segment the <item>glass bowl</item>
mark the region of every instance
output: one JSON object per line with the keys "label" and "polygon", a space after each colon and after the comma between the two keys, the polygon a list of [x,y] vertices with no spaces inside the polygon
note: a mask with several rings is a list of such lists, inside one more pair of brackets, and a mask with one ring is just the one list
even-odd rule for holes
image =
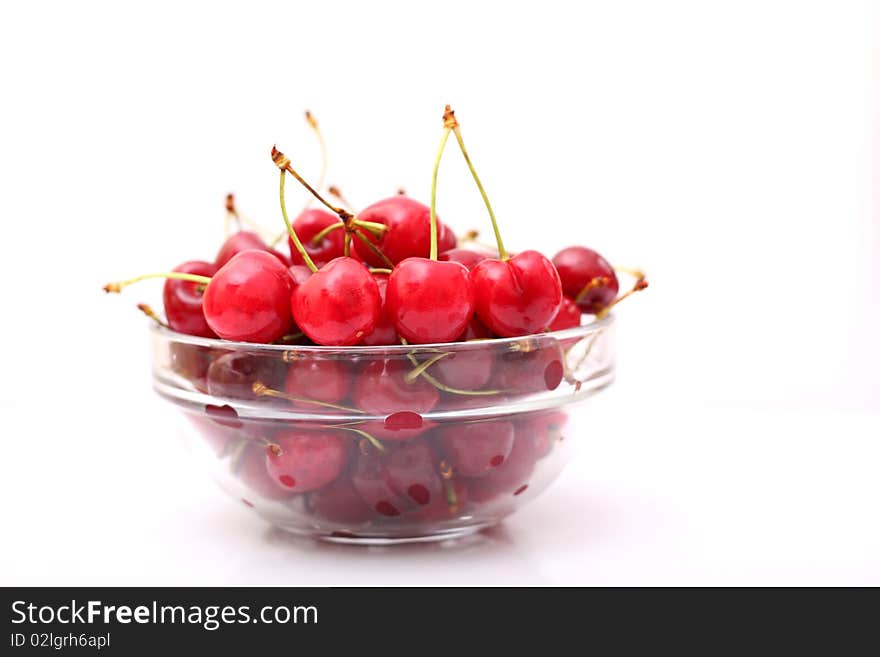
{"label": "glass bowl", "polygon": [[577,406],[610,384],[614,376],[612,316],[573,329],[525,337],[415,346],[330,347],[250,344],[194,337],[153,326],[151,337],[153,381],[156,392],[180,409],[182,432],[189,447],[227,493],[277,527],[298,534],[334,541],[369,544],[446,539],[466,534],[497,523],[536,496],[555,479],[569,458],[568,439],[579,434]]}

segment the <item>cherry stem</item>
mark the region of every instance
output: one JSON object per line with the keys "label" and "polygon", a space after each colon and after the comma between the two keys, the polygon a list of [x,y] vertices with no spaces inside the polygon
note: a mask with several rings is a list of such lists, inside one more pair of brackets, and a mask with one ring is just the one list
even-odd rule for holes
{"label": "cherry stem", "polygon": [[342,222],[337,222],[327,226],[312,237],[310,241],[313,245],[317,245],[328,235],[334,231],[345,227]]}
{"label": "cherry stem", "polygon": [[359,240],[388,266],[390,268],[394,268],[394,263],[371,241],[364,236],[361,231],[353,228],[352,233],[355,238]]}
{"label": "cherry stem", "polygon": [[352,432],[364,438],[378,450],[382,452],[386,451],[385,446],[375,437],[366,431],[354,428],[336,425],[322,425],[323,428],[338,429]]}
{"label": "cherry stem", "polygon": [[454,115],[454,112],[448,104],[444,116],[445,125],[453,130],[462,154],[482,197],[490,216],[497,245],[500,259],[504,261],[509,259],[508,253],[504,247],[500,234],[496,218],[487,194],[474,167],[467,151],[463,140],[458,122]]}
{"label": "cherry stem", "polygon": [[319,270],[302,244],[296,232],[293,228],[289,219],[286,207],[285,198],[285,187],[286,171],[281,168],[279,195],[282,214],[287,230],[295,247],[302,257],[306,265],[313,274]]}
{"label": "cherry stem", "polygon": [[591,290],[608,285],[610,281],[609,281],[608,277],[602,276],[597,276],[588,281],[578,293],[574,299],[575,304],[579,304]]}
{"label": "cherry stem", "polygon": [[199,275],[180,272],[166,272],[162,273],[156,273],[143,275],[127,280],[109,283],[102,288],[106,293],[119,293],[124,288],[132,284],[145,280],[155,278],[160,278],[186,281],[206,285],[211,282],[211,278]]}
{"label": "cherry stem", "polygon": [[350,257],[351,241],[351,232],[347,230],[344,235],[343,250],[343,257]]}
{"label": "cherry stem", "polygon": [[304,333],[300,331],[295,333],[284,335],[275,342],[281,344],[290,343],[304,336]]}
{"label": "cherry stem", "polygon": [[451,352],[443,352],[421,363],[407,374],[404,379],[408,383],[412,383],[417,377],[423,373],[432,365],[442,359],[451,355]]}
{"label": "cherry stem", "polygon": [[619,266],[615,266],[614,269],[619,272],[626,274],[636,279],[645,279],[646,277],[645,273],[641,271],[643,270]]}
{"label": "cherry stem", "polygon": [[392,269],[388,268],[378,268],[370,267],[368,271],[372,274],[386,274],[390,275],[392,273]]}
{"label": "cherry stem", "polygon": [[483,242],[478,239],[479,235],[479,231],[475,230],[469,230],[463,235],[459,237],[457,241],[461,244],[467,243],[471,243],[490,252],[493,251],[497,252],[497,247]]}
{"label": "cherry stem", "polygon": [[643,290],[648,287],[648,283],[643,274],[643,278],[638,278],[631,289],[618,297],[612,302],[596,314],[596,319],[602,319],[607,316],[614,307],[622,301],[635,293]]}
{"label": "cherry stem", "polygon": [[363,220],[353,217],[350,223],[365,230],[366,230],[378,238],[388,230],[388,226],[382,223]]}
{"label": "cherry stem", "polygon": [[[451,387],[444,384],[439,381],[427,372],[427,368],[446,356],[449,352],[440,352],[440,355],[434,357],[421,364],[415,356],[416,351],[411,351],[406,354],[408,359],[416,368],[406,375],[405,379],[407,383],[413,383],[416,377],[420,376],[433,386],[439,390],[453,394],[469,396],[479,396],[500,394],[503,390],[464,390]],[[405,345],[409,344],[403,337],[400,342]]]}
{"label": "cherry stem", "polygon": [[344,220],[351,216],[349,212],[340,207],[335,206],[330,203],[307,182],[302,177],[291,165],[288,158],[273,145],[271,152],[271,157],[278,168],[289,173],[315,197],[320,202]]}
{"label": "cherry stem", "polygon": [[156,324],[166,329],[170,329],[170,326],[158,316],[155,312],[148,304],[144,303],[140,303],[136,306],[141,312],[149,318],[153,320]]}
{"label": "cherry stem", "polygon": [[[574,374],[588,358],[599,337],[603,334],[600,331],[593,334],[584,351],[573,366],[569,367],[566,363],[564,374],[565,380],[569,383],[575,385],[575,392],[579,392],[582,386],[585,381],[576,378]],[[575,345],[573,345],[564,351],[568,355]]]}
{"label": "cherry stem", "polygon": [[226,234],[229,235],[228,224],[229,217],[234,220],[237,231],[242,231],[242,222],[241,217],[237,210],[234,200],[234,194],[228,193],[226,197],[225,206],[227,214],[226,229]]}
{"label": "cherry stem", "polygon": [[252,392],[258,396],[266,396],[276,398],[284,399],[292,402],[310,404],[323,407],[355,413],[363,413],[360,410],[340,405],[304,398],[292,396],[280,391],[267,387],[264,383],[257,381],[252,386]]}
{"label": "cherry stem", "polygon": [[437,219],[436,212],[436,199],[437,181],[440,163],[452,128],[447,126],[444,130],[440,145],[436,155],[432,175],[430,210],[430,251],[429,258],[436,261],[438,253]]}

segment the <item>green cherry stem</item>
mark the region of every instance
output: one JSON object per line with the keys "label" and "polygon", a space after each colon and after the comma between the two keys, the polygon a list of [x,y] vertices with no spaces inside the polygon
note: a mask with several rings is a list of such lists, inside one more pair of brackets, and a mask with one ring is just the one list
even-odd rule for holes
{"label": "green cherry stem", "polygon": [[500,259],[504,261],[508,260],[509,256],[504,246],[502,241],[494,212],[486,192],[468,154],[463,140],[458,122],[454,115],[454,111],[447,104],[444,120],[454,133],[460,149],[489,213],[495,236]]}
{"label": "green cherry stem", "polygon": [[252,390],[255,395],[284,399],[293,402],[313,405],[325,408],[331,408],[336,410],[340,410],[352,413],[363,413],[360,410],[349,407],[311,399],[293,396],[268,387],[264,383],[257,381],[252,386]]}
{"label": "green cherry stem", "polygon": [[321,425],[325,428],[338,429],[354,433],[364,438],[378,450],[381,452],[385,452],[386,450],[385,446],[375,437],[366,431],[350,427],[335,425]]}
{"label": "green cherry stem", "polygon": [[435,159],[432,175],[430,207],[430,253],[429,258],[436,261],[438,254],[438,244],[436,206],[436,198],[437,182],[440,163],[452,128],[447,123],[445,114],[444,116],[445,126],[439,149],[438,150]]}
{"label": "green cherry stem", "polygon": [[282,214],[287,230],[297,250],[302,257],[304,262],[313,274],[319,270],[302,244],[288,217],[285,200],[285,185],[286,173],[285,169],[281,169],[280,176],[279,196]]}
{"label": "green cherry stem", "polygon": [[[414,383],[417,377],[421,377],[437,389],[452,394],[467,396],[476,396],[495,395],[500,394],[503,390],[465,390],[451,387],[444,384],[428,373],[427,369],[445,356],[450,355],[450,352],[441,352],[424,363],[420,363],[416,357],[416,352],[414,349],[406,354],[409,361],[415,367],[405,376],[405,381],[410,384]],[[403,338],[401,338],[401,344],[406,345],[410,344]],[[437,350],[430,350],[430,353],[437,353]]]}
{"label": "green cherry stem", "polygon": [[387,265],[388,268],[393,268],[394,264],[390,260],[374,243],[365,237],[361,231],[357,229],[353,229],[352,232],[353,236],[366,246],[369,250],[382,260],[383,263]]}
{"label": "green cherry stem", "polygon": [[311,238],[311,243],[315,245],[319,244],[325,237],[336,230],[344,228],[344,224],[341,222],[338,222],[331,224],[320,231]]}
{"label": "green cherry stem", "polygon": [[[329,159],[328,152],[324,138],[317,121],[310,111],[306,109],[305,114],[305,119],[315,136],[319,145],[321,156],[321,167],[319,176],[318,189],[322,188],[326,179]],[[270,246],[274,247],[283,239],[285,233],[281,232],[271,241]],[[308,198],[302,209],[301,213],[306,211],[311,206],[314,196],[314,191],[313,196]],[[306,187],[313,191],[307,184]]]}
{"label": "green cherry stem", "polygon": [[143,275],[127,280],[109,283],[102,288],[106,293],[119,293],[123,288],[146,279],[159,278],[188,281],[202,285],[206,285],[211,282],[211,278],[199,275],[180,272],[166,272],[162,273],[156,273]]}

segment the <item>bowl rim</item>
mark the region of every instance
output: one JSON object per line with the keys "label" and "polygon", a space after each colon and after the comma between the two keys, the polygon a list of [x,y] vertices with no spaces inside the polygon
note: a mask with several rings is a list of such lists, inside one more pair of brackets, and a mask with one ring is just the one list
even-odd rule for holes
{"label": "bowl rim", "polygon": [[576,327],[566,329],[506,338],[494,338],[461,342],[414,344],[337,346],[282,344],[269,344],[232,341],[219,338],[208,338],[181,333],[152,322],[150,324],[151,333],[183,344],[228,350],[234,349],[269,352],[269,353],[295,351],[317,354],[337,354],[341,351],[354,354],[364,354],[405,355],[416,349],[470,349],[488,346],[493,347],[502,347],[526,340],[554,339],[560,341],[582,338],[612,326],[615,321],[613,312],[601,319],[593,319]]}

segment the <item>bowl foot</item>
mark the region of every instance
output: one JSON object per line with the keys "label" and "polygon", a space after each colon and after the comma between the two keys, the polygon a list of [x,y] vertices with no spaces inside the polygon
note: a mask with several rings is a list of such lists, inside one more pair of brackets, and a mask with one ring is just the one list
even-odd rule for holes
{"label": "bowl foot", "polygon": [[486,522],[467,526],[451,528],[437,528],[426,534],[377,535],[365,533],[361,534],[340,531],[324,532],[299,528],[286,527],[282,525],[275,525],[280,529],[292,534],[338,544],[373,546],[386,546],[446,541],[459,539],[476,533],[495,524],[491,522]]}

